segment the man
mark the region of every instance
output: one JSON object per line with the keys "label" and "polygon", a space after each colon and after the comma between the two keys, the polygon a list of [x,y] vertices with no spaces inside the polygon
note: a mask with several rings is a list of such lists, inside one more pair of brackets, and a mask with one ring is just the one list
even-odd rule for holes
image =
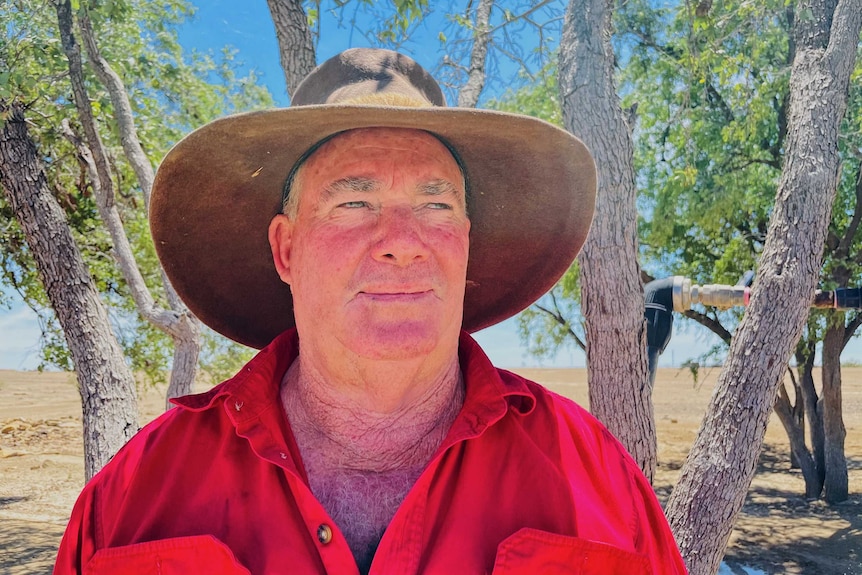
{"label": "man", "polygon": [[224,118],[192,133],[170,152],[159,169],[151,207],[152,232],[164,267],[189,308],[207,324],[231,338],[264,349],[232,379],[204,394],[177,399],[177,407],[140,432],[86,488],[78,501],[59,552],[55,573],[477,573],[677,574],[686,571],[648,482],[615,439],[581,408],[527,380],[493,367],[468,333],[516,314],[552,286],[573,260],[588,231],[594,204],[595,169],[588,152],[576,138],[543,122],[518,115],[446,108],[438,84],[411,59],[389,51],[358,49],[345,52],[318,67],[295,92],[292,108]]}

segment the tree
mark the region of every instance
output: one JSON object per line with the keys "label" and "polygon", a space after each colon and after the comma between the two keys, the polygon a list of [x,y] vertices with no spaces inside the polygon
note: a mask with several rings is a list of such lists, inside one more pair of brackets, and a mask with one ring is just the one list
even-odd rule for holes
{"label": "tree", "polygon": [[458,107],[476,107],[485,82],[485,71],[488,46],[490,38],[489,33],[490,28],[489,23],[493,0],[479,0],[475,14],[473,46],[471,50],[469,69],[467,75],[467,81],[459,91]]}
{"label": "tree", "polygon": [[[709,535],[710,531],[706,524],[709,518],[714,516],[706,510],[712,507],[714,502],[710,497],[715,496],[716,486],[715,482],[711,476],[710,481],[706,481],[707,477],[701,476],[700,478],[706,487],[696,493],[689,492],[687,495],[678,495],[683,491],[677,491],[677,503],[680,508],[684,508],[686,504],[691,505],[692,500],[697,501],[704,522],[699,528],[693,527],[694,523],[692,515],[690,515],[675,524],[678,526],[684,524],[684,528],[690,533],[694,532],[698,533],[691,538],[699,540],[701,550],[711,546],[717,549],[719,558],[727,539],[718,541],[714,538],[710,541]],[[715,134],[703,129],[703,126],[692,122],[684,121],[679,117],[677,117],[667,123],[669,124],[674,121],[687,131],[690,138],[687,144],[689,148],[700,152],[700,145],[701,140],[721,143],[729,147],[727,138],[715,137]],[[722,107],[721,95],[709,85],[710,76],[707,76],[706,86],[698,92],[689,92],[690,97],[700,97],[701,92],[705,100],[709,100],[714,105],[706,109],[708,110],[727,115],[730,109],[726,107]],[[660,212],[661,205],[655,207],[656,213],[652,221],[655,226],[665,225],[672,229],[679,223],[679,218],[676,217],[673,208],[677,207],[673,203],[669,203],[664,206],[668,213]],[[654,49],[659,45],[656,39],[656,35],[661,33],[656,31],[662,24],[662,20],[651,20],[644,18],[641,23],[652,28],[647,28],[641,38],[642,44]],[[699,176],[701,172],[712,173],[705,166],[692,166],[689,171],[683,171],[679,172],[678,186],[683,189],[686,185],[691,186],[691,181],[685,179],[694,176]],[[763,142],[763,140],[750,138],[753,145],[748,148],[740,147],[736,148],[737,151],[741,151],[740,157],[757,150],[751,150],[752,147],[763,146],[768,149],[766,151],[771,153],[780,151],[780,146],[775,146],[775,140]],[[736,248],[740,245],[740,241],[732,242],[729,245],[719,240],[714,244],[725,251],[725,262],[731,262],[743,252]],[[740,436],[747,437],[746,445],[750,445],[752,440],[757,444],[754,456],[758,450],[762,439],[762,431],[758,426],[756,429],[750,427],[741,431]],[[715,452],[715,442],[721,443],[721,435],[716,427],[711,428],[714,435],[707,433],[701,433],[702,442],[704,449],[704,454],[710,450],[706,446],[711,444],[713,453]],[[659,58],[664,66],[674,66],[677,61],[682,59],[683,55],[677,54],[669,51],[661,51]],[[684,233],[688,230],[673,229],[674,233],[668,235],[679,239],[685,238],[684,242],[692,242],[696,243],[705,236],[696,234]],[[781,351],[777,354],[769,353],[776,350],[765,350],[772,358],[769,360],[763,360],[763,366],[769,365],[771,367],[777,362],[782,365],[786,361],[787,355],[781,356]],[[781,158],[774,160],[766,159],[766,161],[761,162],[756,153],[751,156],[754,161],[750,162],[751,165],[765,165],[773,169],[777,166],[781,166]],[[747,453],[738,459],[729,457],[725,464],[731,467],[743,463],[744,460],[750,460],[751,454]],[[563,314],[558,314],[558,309],[547,309],[550,313],[545,315],[549,316],[560,325],[571,324],[571,319],[565,322],[559,321],[559,317]],[[713,402],[713,408],[717,409],[723,405],[726,408],[734,399],[739,403],[738,398],[729,399],[725,396],[724,401],[718,400]],[[836,90],[836,94],[829,94],[836,99],[818,100],[820,102],[828,101],[833,102],[841,102],[843,98],[841,96],[842,89],[838,81],[839,86]],[[716,217],[716,213],[708,213],[704,219],[711,218],[714,224],[720,224],[726,220],[722,217]],[[721,160],[715,155],[711,155],[707,152],[704,154],[706,161],[711,161],[721,165]],[[657,107],[664,105],[671,108],[665,104],[669,99],[653,98],[649,103],[655,103]],[[749,115],[747,119],[751,120],[752,124],[763,119],[763,114],[756,114],[754,115]],[[839,11],[843,16],[836,15],[835,22],[840,22],[842,28],[847,22],[841,18],[846,17],[846,12]],[[739,509],[737,508],[730,516],[729,522],[725,517],[722,525],[728,524],[732,525],[732,521]],[[644,162],[656,161],[656,159],[665,160],[662,156],[656,154],[647,158]],[[755,213],[765,213],[764,223],[770,215],[770,209],[767,205],[765,209],[761,208],[761,211]],[[679,253],[672,250],[670,254],[664,256],[666,261],[675,257],[678,257]],[[764,403],[768,409],[771,404],[771,395],[766,392],[766,399]],[[589,13],[595,14],[597,10],[576,10],[578,14]],[[687,556],[696,556],[698,553],[684,547]],[[684,158],[684,152],[670,157],[671,162],[678,158]],[[577,85],[579,90],[585,89],[589,84],[588,82],[583,82]],[[710,572],[711,567],[700,565],[697,569],[703,569],[703,572]],[[804,297],[799,300],[803,302],[803,307],[807,309],[809,300]],[[833,114],[837,111],[839,120],[841,113],[841,105],[839,104],[836,109],[832,110]],[[800,241],[809,246],[812,244],[812,239],[793,240]],[[591,116],[595,115],[595,105],[589,107]],[[605,168],[601,160],[597,159],[600,171]],[[747,482],[744,488],[738,491],[744,496],[747,487]],[[714,46],[705,45],[700,47],[704,49],[714,49]],[[827,181],[823,189],[828,189],[829,185],[836,183]],[[755,216],[754,223],[759,225],[761,220]],[[689,30],[689,39],[693,36],[696,40],[698,35],[692,34]],[[702,18],[708,15],[708,11],[697,16]],[[855,39],[858,38],[858,29],[857,27],[853,45],[855,46]],[[837,138],[833,137],[831,141],[837,146]],[[724,209],[729,211],[731,209],[726,202]],[[750,256],[745,263],[753,261],[753,256]],[[739,489],[735,485],[728,489],[730,490]],[[742,418],[738,417],[733,421],[747,420]],[[704,187],[705,191],[709,192],[711,187]],[[699,209],[703,209],[704,202],[701,202]],[[781,110],[781,100],[778,103],[778,109]],[[664,134],[665,142],[668,134],[667,130]],[[791,332],[789,339],[792,341],[794,338]],[[762,236],[757,236],[760,241],[764,241]],[[585,31],[583,38],[589,37]],[[777,378],[772,385],[777,386]],[[763,177],[762,181],[766,182],[769,180]],[[748,240],[756,235],[750,234]],[[834,116],[830,119],[834,122],[836,118]],[[697,466],[688,466],[689,470]],[[756,190],[766,188],[766,185],[761,188],[756,188]],[[746,213],[751,213],[752,210],[746,210]],[[585,105],[580,109],[588,109]],[[724,420],[725,425],[728,425],[728,421]],[[848,50],[845,45],[845,55]],[[720,54],[724,54],[724,52],[715,51]],[[717,568],[717,563],[711,568]],[[846,82],[843,89],[846,91]],[[753,463],[751,463],[751,468],[753,471]],[[629,61],[628,66],[633,66]],[[803,10],[803,14],[809,13]],[[672,84],[669,86],[673,87],[676,85]],[[655,145],[656,142],[649,142]],[[586,290],[583,295],[586,297]],[[852,20],[849,25],[853,25]],[[728,73],[729,77],[733,73]],[[818,207],[823,207],[819,203]],[[765,222],[763,228],[765,232]],[[788,241],[784,237],[783,241]],[[737,445],[744,443],[741,441]],[[698,24],[699,23],[695,23],[695,28]],[[691,142],[692,137],[695,141]],[[693,207],[697,208],[696,203]],[[775,387],[771,388],[774,392]],[[597,44],[591,44],[592,47]],[[852,54],[852,48],[849,52]],[[749,407],[751,402],[749,398]],[[827,137],[826,141],[830,141]],[[657,145],[661,145],[660,141]],[[720,185],[717,189],[721,189]],[[726,492],[723,496],[727,496]],[[834,191],[834,184],[832,188]]]}
{"label": "tree", "polygon": [[862,20],[862,1],[840,0],[835,4],[801,2],[794,26],[795,55],[792,64],[785,161],[750,306],[739,325],[701,429],[667,505],[667,515],[691,573],[716,573],[733,525],[754,474],[768,416],[788,358],[802,331],[819,273],[832,202],[836,192],[839,168],[838,131],[846,106],[850,74],[853,69]]}
{"label": "tree", "polygon": [[274,24],[280,52],[280,60],[285,76],[288,95],[292,96],[297,86],[311,71],[315,67],[316,61],[315,50],[310,29],[308,25],[308,18],[302,6],[301,0],[267,0]]}
{"label": "tree", "polygon": [[[755,269],[763,243],[783,160],[791,42],[787,42],[794,14],[783,2],[717,5],[699,15],[683,7],[629,1],[615,13],[617,52],[627,54],[618,71],[626,116],[632,120],[636,112],[635,163],[639,184],[641,263],[660,277],[679,274],[694,279],[695,283],[733,283],[747,270]],[[788,432],[794,466],[802,466],[808,496],[817,497],[822,492],[826,471],[823,461],[823,420],[816,408],[819,398],[810,374],[814,358],[814,346],[824,339],[825,319],[823,310],[814,310],[797,353],[797,371],[790,397],[782,387],[775,406]],[[859,159],[854,153],[862,144],[857,127],[861,102],[855,87],[840,143],[845,162],[838,199],[825,249],[821,288],[844,287],[858,284],[860,247],[855,238],[862,212],[858,199]],[[534,355],[545,356],[568,344],[585,349],[576,271],[570,270],[551,293],[519,317],[522,339]],[[521,111],[555,121],[554,98],[548,97],[553,71],[541,83],[510,93],[496,106]],[[724,356],[732,331],[741,317],[741,310],[689,310],[682,314],[712,330],[720,338],[706,359],[714,361]],[[852,313],[843,327],[843,347],[855,332],[862,318]],[[805,426],[812,435],[813,457],[805,445]],[[840,405],[833,401],[830,418],[840,421]],[[823,359],[828,374],[833,361],[827,353]],[[832,458],[840,463],[835,475],[843,477],[841,457]],[[654,278],[643,272],[644,283]]]}
{"label": "tree", "polygon": [[[637,107],[639,132],[635,157],[642,186],[641,201],[646,213],[640,227],[644,261],[655,275],[685,275],[700,283],[733,283],[745,270],[756,269],[784,158],[787,117],[789,68],[795,43],[790,40],[795,11],[782,2],[718,5],[699,16],[687,9],[655,8],[646,3],[631,2],[617,14],[618,44],[631,54],[621,71],[627,103]],[[794,463],[802,468],[808,497],[818,497],[826,475],[822,457],[823,419],[816,410],[818,398],[811,375],[815,346],[825,337],[825,317],[823,311],[813,311],[796,353],[798,376],[793,377],[793,400],[782,387],[774,408],[787,429]],[[825,288],[852,286],[859,279],[857,228],[862,209],[855,191],[859,164],[852,152],[860,143],[856,124],[860,105],[855,88],[840,142],[844,162],[841,183],[824,253],[820,285]],[[741,315],[740,311],[685,312],[727,341]],[[858,315],[841,324],[843,347],[858,327]],[[824,373],[838,368],[839,352],[823,355]],[[827,418],[840,421],[840,403],[832,401]],[[813,459],[804,442],[805,424],[812,435]],[[722,356],[726,346],[716,346],[714,356]]]}
{"label": "tree", "polygon": [[[34,154],[41,158],[43,186],[65,210],[68,219],[52,218],[52,222],[76,243],[108,310],[104,324],[94,328],[87,314],[78,321],[57,306],[67,304],[51,291],[67,286],[68,297],[84,297],[74,290],[83,280],[38,282],[32,260],[57,258],[50,243],[24,241],[31,231],[15,225],[15,215],[24,222],[25,204],[0,201],[2,289],[15,289],[47,320],[43,362],[77,370],[82,393],[88,478],[137,430],[136,414],[113,416],[100,405],[119,402],[121,396],[134,398],[134,382],[124,361],[108,361],[92,338],[95,333],[107,339],[115,331],[132,366],[160,380],[170,358],[172,346],[146,322],[151,319],[174,337],[191,334],[189,348],[183,349],[183,341],[174,347],[172,393],[179,394],[190,388],[198,353],[195,327],[168,285],[151,296],[148,291],[159,287],[160,272],[146,226],[146,200],[152,180],[152,157],[158,157],[189,128],[239,106],[247,108],[270,103],[267,93],[254,85],[254,77],[236,78],[229,51],[218,65],[208,56],[184,56],[176,41],[175,25],[189,12],[185,3],[171,1],[80,4],[75,23],[71,1],[46,4],[23,0],[0,8],[5,24],[0,52],[4,73],[0,75],[0,97],[21,107],[19,114],[27,113]],[[210,361],[236,356],[235,349],[208,335]],[[75,27],[88,44],[89,70],[75,39]],[[84,363],[96,360],[110,373],[95,372]],[[126,278],[108,256],[117,255]],[[110,58],[122,63],[119,74],[108,62]],[[59,319],[64,336],[57,337],[55,318]],[[29,181],[22,171],[5,174]],[[219,84],[209,81],[216,74]]]}
{"label": "tree", "polygon": [[[109,232],[119,266],[140,314],[156,327],[172,337],[174,344],[174,353],[167,399],[189,394],[194,381],[200,349],[200,328],[197,321],[184,306],[163,273],[164,292],[171,309],[159,307],[149,291],[137,264],[114,201],[115,194],[107,154],[100,138],[84,81],[84,74],[80,50],[73,33],[71,2],[66,0],[56,3],[58,23],[64,51],[69,63],[69,73],[76,110],[86,136],[86,143],[80,140],[68,125],[64,123],[64,135],[73,143],[86,164],[89,178],[94,191],[102,220]],[[145,207],[149,205],[149,198],[154,178],[154,171],[139,142],[126,89],[121,80],[100,53],[85,5],[78,18],[79,26],[98,77],[108,90],[116,114],[121,143],[143,193]]]}
{"label": "tree", "polygon": [[657,446],[646,350],[643,294],[637,258],[637,220],[632,138],[615,90],[613,65],[614,57],[609,38],[613,3],[608,0],[572,0],[567,10],[560,47],[559,80],[564,123],[566,128],[585,142],[595,158],[599,174],[596,213],[590,235],[578,259],[580,265],[581,307],[584,316],[588,367],[590,409],[626,447],[650,480],[655,472]]}
{"label": "tree", "polygon": [[28,132],[23,103],[16,101],[9,104],[0,97],[0,114],[5,120],[0,136],[0,181],[13,211],[18,218],[51,302],[63,327],[77,370],[77,376],[84,412],[85,477],[90,479],[138,429],[135,382],[111,329],[97,290],[71,234],[63,212],[50,191],[39,153]]}
{"label": "tree", "polygon": [[[78,152],[60,130],[61,120],[68,117],[73,133],[81,128],[64,80],[70,73],[59,41],[53,4],[20,1],[0,8],[7,25],[0,51],[6,72],[0,75],[0,91],[8,98],[15,96],[26,102],[31,113],[31,132],[45,158],[49,183],[67,213],[74,235],[108,304],[110,317],[125,351],[136,370],[144,371],[153,381],[161,381],[172,352],[170,341],[150,328],[138,315],[126,284],[111,259],[113,249],[98,220],[98,212],[86,166],[77,162]],[[119,73],[131,87],[131,108],[139,123],[137,129],[142,148],[153,158],[158,157],[192,125],[196,125],[236,107],[245,108],[261,106],[263,91],[254,85],[254,77],[236,78],[230,51],[217,64],[210,55],[183,55],[176,41],[175,27],[188,13],[186,4],[156,3],[115,3],[96,12],[96,27],[109,23],[102,35],[103,49],[111,60],[122,55]],[[84,65],[86,90],[107,154],[115,192],[114,201],[148,286],[159,285],[159,269],[149,240],[145,210],[140,210],[142,189],[125,159],[119,129],[109,95]],[[0,290],[16,289],[43,319],[44,333],[42,353],[43,365],[69,369],[68,354],[38,281],[34,281],[33,266],[17,226],[13,224],[8,206],[0,201],[0,245]],[[207,337],[207,348],[223,347]],[[159,306],[166,296],[155,293]],[[205,366],[213,359],[208,350]],[[213,76],[226,87],[212,83]]]}

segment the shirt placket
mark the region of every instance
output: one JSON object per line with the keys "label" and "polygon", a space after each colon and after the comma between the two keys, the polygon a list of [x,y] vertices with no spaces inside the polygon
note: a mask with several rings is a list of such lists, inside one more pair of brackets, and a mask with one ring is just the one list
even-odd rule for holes
{"label": "shirt placket", "polygon": [[423,473],[408,493],[386,530],[374,558],[369,575],[411,575],[417,573],[424,544],[424,531],[426,522],[427,496],[431,479],[435,474],[436,467],[439,463],[438,457]]}
{"label": "shirt placket", "polygon": [[302,479],[291,470],[285,469],[289,485],[295,497],[305,523],[305,527],[314,542],[326,574],[331,575],[358,575],[358,568],[344,536],[326,511]]}
{"label": "shirt placket", "polygon": [[305,529],[318,552],[323,568],[321,575],[359,575],[357,566],[345,538],[329,515],[311,491],[299,471],[300,463],[293,460],[286,444],[277,440],[271,428],[276,424],[265,416],[262,421],[258,416],[249,414],[243,401],[236,398],[229,398],[228,405],[234,405],[235,412],[227,410],[239,434],[247,440],[258,457],[280,468],[285,475],[289,489],[294,498],[304,522]]}

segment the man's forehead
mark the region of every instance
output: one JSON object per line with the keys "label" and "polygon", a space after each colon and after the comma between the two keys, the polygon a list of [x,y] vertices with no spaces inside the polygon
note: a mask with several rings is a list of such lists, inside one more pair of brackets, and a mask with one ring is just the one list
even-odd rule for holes
{"label": "man's forehead", "polygon": [[459,180],[452,182],[462,188],[466,187],[465,172],[455,151],[437,136],[427,131],[405,128],[363,128],[343,132],[329,138],[307,156],[304,167],[327,179],[358,178],[374,179],[373,170],[375,161],[388,160],[391,154],[408,154],[409,164],[397,164],[397,167],[416,166],[429,172],[428,179],[446,179],[450,176]]}

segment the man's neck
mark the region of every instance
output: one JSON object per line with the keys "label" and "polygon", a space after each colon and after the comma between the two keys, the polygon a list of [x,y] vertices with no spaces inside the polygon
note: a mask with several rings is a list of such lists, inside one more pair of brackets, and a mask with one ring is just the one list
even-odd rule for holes
{"label": "man's neck", "polygon": [[463,404],[464,392],[457,356],[443,369],[432,376],[419,381],[403,377],[412,371],[414,377],[421,376],[421,370],[391,370],[376,381],[357,381],[354,371],[354,380],[333,382],[299,356],[285,376],[281,398],[303,453],[303,458],[308,464],[375,472],[388,471],[424,466],[439,446]]}

